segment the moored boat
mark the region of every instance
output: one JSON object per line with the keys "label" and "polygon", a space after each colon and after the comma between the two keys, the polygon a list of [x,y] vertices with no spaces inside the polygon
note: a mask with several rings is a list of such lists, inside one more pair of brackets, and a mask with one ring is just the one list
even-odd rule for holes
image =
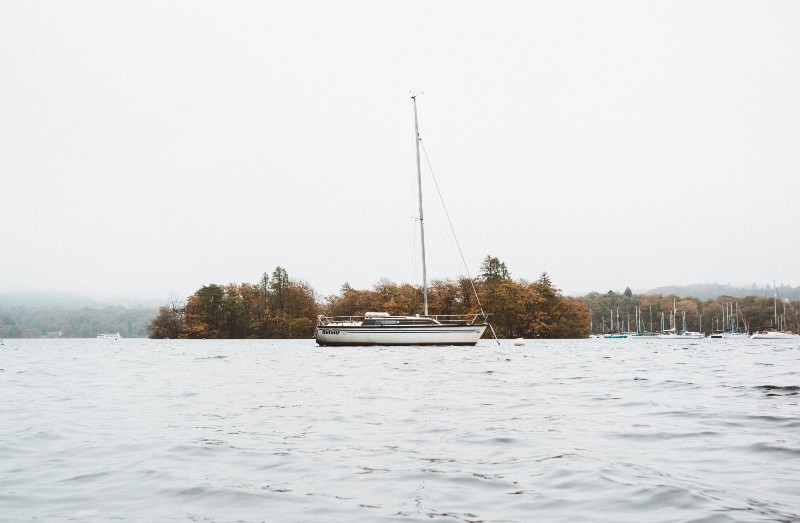
{"label": "moored boat", "polygon": [[319,316],[316,331],[316,340],[319,345],[331,346],[340,345],[460,345],[475,346],[489,324],[483,323],[476,323],[478,315],[471,315],[472,323],[469,316],[394,316],[384,312],[368,312],[362,317],[333,317]]}
{"label": "moored boat", "polygon": [[783,331],[779,331],[775,329],[763,329],[754,333],[749,337],[752,339],[793,339],[800,338],[800,335],[791,332]]}
{"label": "moored boat", "polygon": [[[705,333],[694,331],[688,331],[686,328],[686,312],[683,310],[683,329],[679,331],[677,329],[677,315],[676,300],[673,298],[673,311],[671,312],[670,319],[671,329],[666,329],[656,335],[657,339],[674,339],[678,340],[695,339],[700,339],[705,338]],[[663,315],[662,317],[662,325],[663,323]]]}
{"label": "moored boat", "polygon": [[416,105],[416,96],[412,96],[414,117],[414,133],[416,148],[416,163],[419,205],[419,217],[422,265],[423,295],[423,315],[405,316],[391,315],[387,312],[366,312],[363,317],[338,317],[318,316],[315,332],[316,343],[322,346],[337,345],[470,345],[474,346],[482,336],[487,327],[491,328],[486,319],[487,315],[483,312],[477,292],[473,289],[482,320],[478,320],[478,314],[459,316],[429,316],[428,303],[428,289],[426,269],[421,170],[420,165],[420,141]]}
{"label": "moored boat", "polygon": [[676,332],[675,329],[669,329],[655,336],[659,339],[672,339],[676,340],[697,339],[701,339],[705,338],[705,334],[700,332],[692,331],[686,331]]}
{"label": "moored boat", "polygon": [[800,334],[796,334],[785,329],[787,321],[786,320],[785,301],[784,304],[784,313],[779,317],[777,307],[778,299],[778,293],[777,286],[774,282],[774,324],[763,328],[753,333],[750,337],[752,339],[793,339],[800,338]]}
{"label": "moored boat", "polygon": [[671,328],[673,329],[667,329],[659,333],[655,336],[659,339],[677,339],[677,333],[675,328]]}
{"label": "moored boat", "polygon": [[716,331],[708,337],[716,339],[749,339],[750,335],[744,332],[718,331]]}

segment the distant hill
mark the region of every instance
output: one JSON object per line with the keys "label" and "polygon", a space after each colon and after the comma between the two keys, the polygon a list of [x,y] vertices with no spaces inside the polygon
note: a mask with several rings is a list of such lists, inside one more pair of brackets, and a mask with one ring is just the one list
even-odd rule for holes
{"label": "distant hill", "polygon": [[119,306],[136,308],[140,307],[151,308],[163,305],[166,300],[142,300],[120,297],[110,297],[103,299],[95,299],[75,294],[63,292],[52,292],[30,291],[28,292],[0,292],[0,309],[14,307],[34,307],[58,309],[101,308]]}
{"label": "distant hill", "polygon": [[103,301],[68,293],[48,292],[23,292],[9,293],[0,293],[0,338],[55,338],[59,337],[72,338],[94,338],[97,334],[120,332],[123,337],[147,337],[150,323],[157,313],[159,303],[153,303],[153,300],[134,300],[122,298],[108,298]]}
{"label": "distant hill", "polygon": [[[697,284],[678,286],[665,286],[656,288],[645,292],[644,294],[676,295],[680,297],[694,297],[704,300],[712,299],[722,296],[740,297],[751,296],[773,296],[774,290],[771,285],[766,285],[759,287],[754,284],[750,287],[739,287],[723,284],[712,283],[710,284]],[[794,287],[782,285],[778,287],[778,293],[781,298],[793,300],[800,300],[800,287]]]}

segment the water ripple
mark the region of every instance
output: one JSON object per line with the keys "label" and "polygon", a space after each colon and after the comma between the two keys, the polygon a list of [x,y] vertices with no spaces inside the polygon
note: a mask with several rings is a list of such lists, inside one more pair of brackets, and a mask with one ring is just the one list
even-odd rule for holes
{"label": "water ripple", "polygon": [[793,344],[714,340],[668,345],[655,340],[529,341],[525,348],[487,344],[472,348],[319,348],[310,341],[121,340],[112,344],[91,340],[7,340],[0,376],[4,402],[0,406],[0,520],[185,521],[239,522],[332,520],[339,521],[800,521],[800,406],[800,347]]}

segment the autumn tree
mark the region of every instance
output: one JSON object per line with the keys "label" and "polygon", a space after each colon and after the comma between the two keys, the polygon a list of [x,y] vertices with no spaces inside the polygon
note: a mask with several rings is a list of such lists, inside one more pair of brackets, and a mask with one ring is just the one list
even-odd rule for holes
{"label": "autumn tree", "polygon": [[186,306],[186,335],[190,338],[219,338],[223,336],[221,330],[222,318],[220,312],[222,308],[222,300],[225,294],[225,289],[219,285],[211,284],[200,289],[188,298]]}
{"label": "autumn tree", "polygon": [[185,325],[185,308],[174,301],[172,304],[160,307],[157,315],[151,322],[148,330],[150,338],[159,339],[169,338],[174,339],[181,337],[184,333]]}

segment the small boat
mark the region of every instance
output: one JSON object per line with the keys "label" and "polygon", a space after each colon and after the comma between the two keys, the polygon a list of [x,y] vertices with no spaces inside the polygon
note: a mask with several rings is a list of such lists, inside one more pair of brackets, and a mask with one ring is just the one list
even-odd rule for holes
{"label": "small boat", "polygon": [[117,340],[122,338],[119,331],[115,333],[105,333],[99,334],[97,335],[97,339],[110,339]]}
{"label": "small boat", "polygon": [[708,338],[717,339],[749,339],[750,335],[744,332],[720,331],[719,330],[712,333]]}
{"label": "small boat", "polygon": [[750,335],[750,339],[796,339],[800,337],[800,335],[793,333],[784,331],[780,331],[773,329],[764,329],[753,333],[754,334]]}
{"label": "small boat", "polygon": [[525,342],[523,338],[516,338],[514,342],[514,346],[525,346]]}
{"label": "small boat", "polygon": [[676,336],[681,339],[701,339],[705,338],[705,334],[700,332],[692,331],[680,331]]}
{"label": "small boat", "polygon": [[672,329],[667,329],[659,333],[655,336],[659,339],[677,339],[677,333],[675,328],[670,328]]}
{"label": "small boat", "polygon": [[[670,320],[671,328],[663,330],[655,336],[659,339],[673,339],[677,340],[694,339],[701,339],[705,338],[705,334],[701,332],[686,330],[686,312],[683,313],[683,330],[679,331],[677,329],[677,312],[675,299],[673,299],[673,310],[671,313]],[[662,317],[662,324],[663,322],[663,315]]]}
{"label": "small boat", "polygon": [[316,343],[321,346],[353,345],[475,345],[489,326],[485,315],[481,309],[482,322],[478,320],[478,314],[459,316],[430,316],[428,308],[428,288],[426,272],[421,169],[420,168],[420,140],[417,117],[416,96],[412,96],[414,119],[414,133],[416,145],[416,163],[419,205],[419,217],[421,248],[423,288],[423,315],[407,316],[393,316],[386,312],[366,312],[363,317],[334,317],[318,316],[315,334]]}
{"label": "small boat", "polygon": [[780,318],[777,311],[778,290],[776,285],[774,282],[774,324],[770,326],[761,329],[753,333],[750,337],[752,339],[793,339],[800,338],[800,335],[786,330],[782,327],[786,325],[785,317],[785,301],[784,304],[784,313]]}
{"label": "small boat", "polygon": [[[603,335],[603,338],[608,339],[624,339],[628,337],[631,333],[624,331],[624,322],[620,321],[620,316],[619,311],[617,308],[616,328],[616,332],[611,332]],[[614,309],[610,309],[610,314],[611,330],[613,331],[615,327]]]}
{"label": "small boat", "polygon": [[[742,316],[737,302],[726,304],[722,312],[722,328],[715,329],[709,336],[709,338],[716,339],[749,339],[750,335],[747,328],[747,322]],[[740,323],[744,328],[742,331],[740,328]]]}
{"label": "small boat", "polygon": [[705,338],[705,334],[700,332],[692,331],[683,331],[677,332],[674,328],[663,331],[664,332],[657,335],[657,339],[672,339],[676,340],[695,339],[701,339]]}
{"label": "small boat", "polygon": [[659,332],[649,331],[644,331],[640,332],[634,333],[630,336],[633,338],[641,339],[646,338],[657,338],[660,333]]}

